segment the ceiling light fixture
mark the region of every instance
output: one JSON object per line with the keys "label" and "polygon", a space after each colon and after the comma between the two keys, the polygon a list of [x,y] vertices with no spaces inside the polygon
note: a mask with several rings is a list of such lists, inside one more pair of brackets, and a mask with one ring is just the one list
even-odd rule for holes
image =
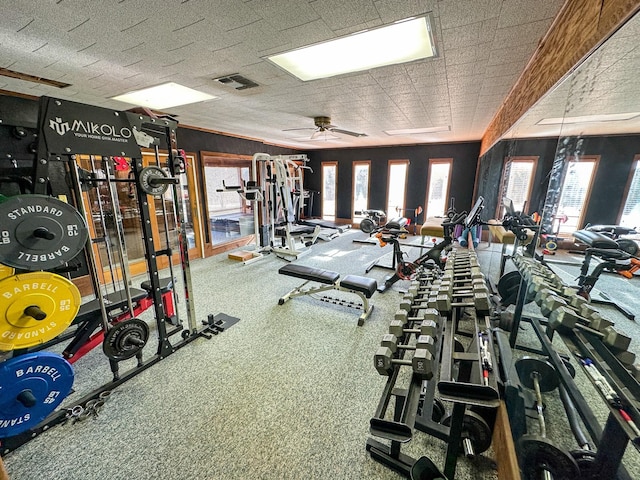
{"label": "ceiling light fixture", "polygon": [[216,98],[217,97],[171,82],[167,83],[148,88],[130,92],[118,96],[112,97],[112,99],[138,106],[144,106],[155,109],[162,109],[204,101]]}
{"label": "ceiling light fixture", "polygon": [[640,112],[627,112],[629,113],[605,114],[568,117],[561,117],[545,118],[540,120],[537,125],[574,124],[599,122],[620,121],[629,120],[634,118],[640,116]]}
{"label": "ceiling light fixture", "polygon": [[428,14],[420,17],[408,19],[386,26],[361,32],[334,40],[267,57],[272,62],[304,81],[330,77],[342,74],[361,71],[383,66],[403,63],[435,56],[436,52],[431,33],[431,16]]}
{"label": "ceiling light fixture", "polygon": [[430,127],[410,129],[404,129],[386,130],[383,132],[389,135],[408,135],[430,133],[434,133],[441,132],[450,131],[450,126],[445,126]]}

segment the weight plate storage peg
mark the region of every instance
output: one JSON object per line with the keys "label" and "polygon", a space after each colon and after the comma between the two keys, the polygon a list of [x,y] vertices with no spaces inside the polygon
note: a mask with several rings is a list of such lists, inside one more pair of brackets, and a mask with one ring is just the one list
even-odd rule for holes
{"label": "weight plate storage peg", "polygon": [[77,287],[70,281],[64,277],[48,272],[32,272],[13,276],[0,280],[0,351],[7,351],[26,348],[41,344],[54,338],[66,330],[76,316],[81,305],[81,296]]}
{"label": "weight plate storage peg", "polygon": [[85,220],[75,208],[67,203],[50,196],[40,195],[19,195],[5,198],[0,204],[0,262],[17,269],[28,270],[49,270],[63,265],[83,250],[88,236],[88,230]]}
{"label": "weight plate storage peg", "polygon": [[17,435],[37,425],[47,417],[70,393],[74,379],[74,374],[72,366],[60,356],[49,352],[36,352],[15,357],[0,364],[0,434],[0,438],[4,438]]}
{"label": "weight plate storage peg", "polygon": [[133,357],[145,346],[149,336],[149,326],[143,321],[137,318],[133,318],[116,323],[105,335],[103,346],[103,350],[106,356],[112,360],[117,361],[125,360]]}
{"label": "weight plate storage peg", "polygon": [[169,178],[168,174],[161,168],[156,166],[147,166],[140,171],[139,178],[139,185],[143,192],[155,196],[161,196],[165,194],[169,187],[169,183],[173,183],[173,180]]}

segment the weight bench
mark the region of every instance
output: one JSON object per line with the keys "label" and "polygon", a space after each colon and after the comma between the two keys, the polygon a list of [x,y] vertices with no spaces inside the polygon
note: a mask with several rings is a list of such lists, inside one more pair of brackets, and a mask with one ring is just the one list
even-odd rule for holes
{"label": "weight bench", "polygon": [[[353,275],[347,275],[340,281],[340,273],[296,264],[287,264],[279,269],[277,273],[303,279],[305,282],[280,298],[278,304],[281,305],[290,299],[298,296],[311,295],[330,290],[337,290],[355,294],[359,296],[362,303],[349,302],[331,297],[321,297],[320,300],[363,310],[358,320],[358,325],[362,326],[373,310],[373,305],[369,305],[368,299],[376,292],[377,284],[375,279]],[[310,281],[323,285],[305,287]]]}
{"label": "weight bench", "polygon": [[[607,270],[613,271],[627,278],[632,278],[635,271],[640,270],[640,260],[620,248],[620,245],[614,240],[606,235],[598,232],[584,229],[573,233],[574,238],[587,246],[585,253],[585,258],[582,264],[578,284],[580,287],[579,293],[588,294],[593,288],[602,271]],[[602,261],[589,273],[590,262],[594,256]],[[628,318],[632,318],[626,308],[616,304],[615,306]]]}

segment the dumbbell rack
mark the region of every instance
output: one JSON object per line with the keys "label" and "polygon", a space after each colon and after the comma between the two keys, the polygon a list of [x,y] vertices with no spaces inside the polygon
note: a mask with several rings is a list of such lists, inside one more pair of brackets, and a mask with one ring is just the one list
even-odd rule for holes
{"label": "dumbbell rack", "polygon": [[[463,426],[468,407],[478,407],[490,410],[497,408],[499,401],[497,374],[491,373],[484,384],[482,372],[482,354],[478,339],[480,333],[486,334],[491,354],[495,360],[494,348],[491,332],[479,324],[483,322],[488,326],[487,312],[482,308],[476,313],[475,294],[480,296],[482,306],[482,292],[472,284],[472,270],[476,278],[482,278],[475,258],[454,249],[450,255],[441,278],[431,282],[427,303],[419,303],[414,308],[438,308],[441,315],[436,338],[436,354],[432,361],[432,370],[438,376],[426,381],[413,373],[408,388],[402,389],[395,387],[400,368],[396,369],[389,378],[374,416],[371,421],[371,434],[391,441],[389,446],[371,438],[367,440],[367,450],[374,459],[408,477],[417,460],[401,452],[401,446],[412,439],[414,428],[448,443],[444,471],[445,478],[454,478],[463,437]],[[437,388],[441,399],[451,401],[453,407],[448,427],[431,418]],[[471,343],[466,352],[456,348],[456,334],[463,334],[459,327],[463,322],[472,321]],[[383,419],[392,396],[396,397],[393,421]],[[417,410],[421,392],[424,396],[422,412],[418,415]],[[471,309],[475,311],[469,320],[463,319],[463,314]],[[421,288],[426,289],[427,284],[421,284]],[[492,427],[494,418],[490,422]]]}
{"label": "dumbbell rack", "polygon": [[[628,480],[632,478],[621,463],[623,455],[629,442],[640,452],[640,433],[611,403],[597,387],[599,395],[610,411],[603,429],[589,404],[576,384],[564,361],[554,348],[552,342],[556,332],[571,349],[579,355],[592,361],[593,365],[615,392],[624,410],[635,426],[640,425],[640,412],[636,406],[640,401],[640,384],[603,341],[604,334],[588,326],[581,318],[570,328],[560,325],[554,327],[547,319],[521,315],[523,310],[532,276],[528,271],[536,265],[533,260],[514,256],[514,263],[522,274],[509,340],[511,348],[534,353],[547,357],[558,373],[560,380],[597,448],[592,467],[597,473],[597,478]],[[524,417],[524,402],[514,396],[506,397],[507,407],[515,441],[525,428],[521,424]],[[520,321],[529,322],[540,343],[541,349],[537,350],[516,344]],[[501,357],[506,346],[498,342]]]}

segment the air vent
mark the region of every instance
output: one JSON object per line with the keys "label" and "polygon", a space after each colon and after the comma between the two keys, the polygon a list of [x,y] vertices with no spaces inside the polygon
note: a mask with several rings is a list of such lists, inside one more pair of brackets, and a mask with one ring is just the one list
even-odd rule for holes
{"label": "air vent", "polygon": [[258,84],[238,74],[231,74],[223,77],[215,78],[214,80],[228,87],[238,90],[242,90],[250,88],[257,87]]}

